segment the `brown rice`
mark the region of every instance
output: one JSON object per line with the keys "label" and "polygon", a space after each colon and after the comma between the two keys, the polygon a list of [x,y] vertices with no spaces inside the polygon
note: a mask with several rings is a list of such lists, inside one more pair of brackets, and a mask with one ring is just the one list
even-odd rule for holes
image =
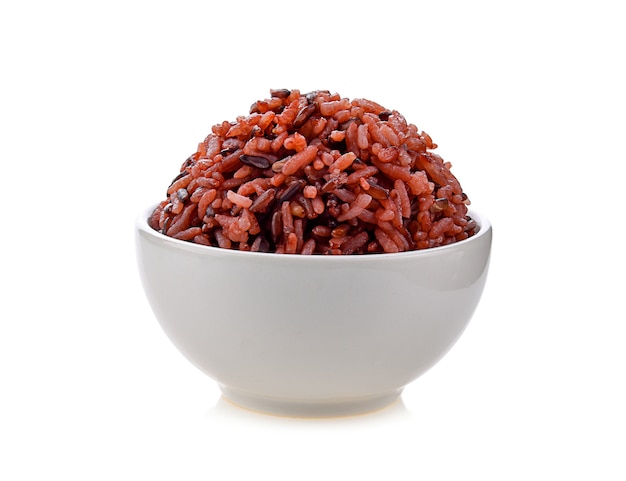
{"label": "brown rice", "polygon": [[478,231],[477,223],[468,216],[469,201],[447,162],[431,151],[437,147],[430,136],[405,120],[401,114],[365,99],[350,100],[323,90],[302,94],[297,90],[270,90],[270,98],[254,102],[248,115],[213,126],[212,131],[185,162],[167,190],[167,198],[156,207],[149,219],[150,226],[168,236],[209,246],[250,251],[298,254],[361,254],[405,251],[437,247],[466,239]]}

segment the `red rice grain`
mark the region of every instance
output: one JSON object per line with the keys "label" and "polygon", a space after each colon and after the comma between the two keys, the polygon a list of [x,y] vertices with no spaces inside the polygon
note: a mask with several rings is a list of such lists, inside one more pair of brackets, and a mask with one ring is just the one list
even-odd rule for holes
{"label": "red rice grain", "polygon": [[252,204],[252,200],[249,198],[241,195],[229,190],[227,193],[227,197],[232,203],[244,208],[249,208]]}
{"label": "red rice grain", "polygon": [[371,196],[365,193],[360,193],[356,198],[351,204],[348,210],[336,219],[341,222],[358,217],[364,210],[368,207],[372,200]]}
{"label": "red rice grain", "polygon": [[255,101],[248,115],[215,125],[193,155],[187,158],[166,192],[166,197],[155,209],[147,221],[152,228],[180,240],[228,249],[308,255],[369,254],[431,248],[464,240],[476,233],[479,227],[468,215],[469,200],[451,170],[451,164],[432,151],[437,146],[429,135],[408,122],[400,113],[365,99],[350,100],[324,90],[301,94],[299,90],[272,89],[269,99]]}
{"label": "red rice grain", "polygon": [[314,160],[316,156],[318,150],[316,146],[310,145],[303,150],[299,152],[294,155],[288,160],[284,164],[282,169],[282,173],[287,176],[295,174],[299,170],[303,168]]}
{"label": "red rice grain", "polygon": [[310,255],[314,253],[316,245],[315,240],[311,238],[305,242],[302,249],[301,254],[306,255]]}

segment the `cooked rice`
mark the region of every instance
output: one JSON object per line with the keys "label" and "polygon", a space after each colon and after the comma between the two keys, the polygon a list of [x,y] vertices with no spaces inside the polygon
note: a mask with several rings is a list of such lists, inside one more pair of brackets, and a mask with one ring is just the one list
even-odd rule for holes
{"label": "cooked rice", "polygon": [[270,90],[270,98],[254,102],[248,115],[213,126],[212,131],[185,162],[167,190],[167,198],[157,206],[149,219],[150,227],[168,236],[208,246],[251,251],[297,254],[362,254],[405,251],[437,247],[463,240],[477,233],[478,225],[468,215],[469,201],[447,162],[431,151],[437,147],[430,136],[405,120],[401,114],[365,99],[350,100],[328,91],[318,91],[302,94],[297,90]]}

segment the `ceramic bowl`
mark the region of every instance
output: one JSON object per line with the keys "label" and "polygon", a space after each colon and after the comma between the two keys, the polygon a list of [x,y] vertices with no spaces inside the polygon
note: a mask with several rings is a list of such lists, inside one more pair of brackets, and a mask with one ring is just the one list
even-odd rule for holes
{"label": "ceramic bowl", "polygon": [[225,397],[240,406],[272,414],[299,416],[338,416],[372,411],[390,404],[399,397],[404,387],[432,367],[453,345],[465,329],[479,302],[487,276],[493,228],[485,217],[474,211],[469,212],[480,226],[479,232],[469,239],[447,246],[406,253],[341,256],[312,256],[243,252],[199,245],[170,238],[150,228],[147,222],[152,207],[139,214],[136,225],[136,241],[139,270],[147,298],[158,321],[169,338],[188,360],[218,383]]}

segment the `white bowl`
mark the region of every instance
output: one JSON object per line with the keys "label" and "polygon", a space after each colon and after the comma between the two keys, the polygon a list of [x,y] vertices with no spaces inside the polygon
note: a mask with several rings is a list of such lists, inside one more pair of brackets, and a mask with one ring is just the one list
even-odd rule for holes
{"label": "white bowl", "polygon": [[456,342],[471,318],[482,294],[487,275],[493,231],[487,219],[472,210],[470,214],[480,226],[479,232],[468,239],[448,246],[402,253],[342,256],[313,256],[243,252],[199,245],[168,237],[150,228],[147,222],[152,206],[138,217],[136,227],[138,263],[145,292],[156,317],[175,346],[197,367],[218,382],[224,396],[235,403],[251,409],[275,414],[301,416],[333,416],[367,412],[386,406],[398,398],[403,388],[433,366]]}

